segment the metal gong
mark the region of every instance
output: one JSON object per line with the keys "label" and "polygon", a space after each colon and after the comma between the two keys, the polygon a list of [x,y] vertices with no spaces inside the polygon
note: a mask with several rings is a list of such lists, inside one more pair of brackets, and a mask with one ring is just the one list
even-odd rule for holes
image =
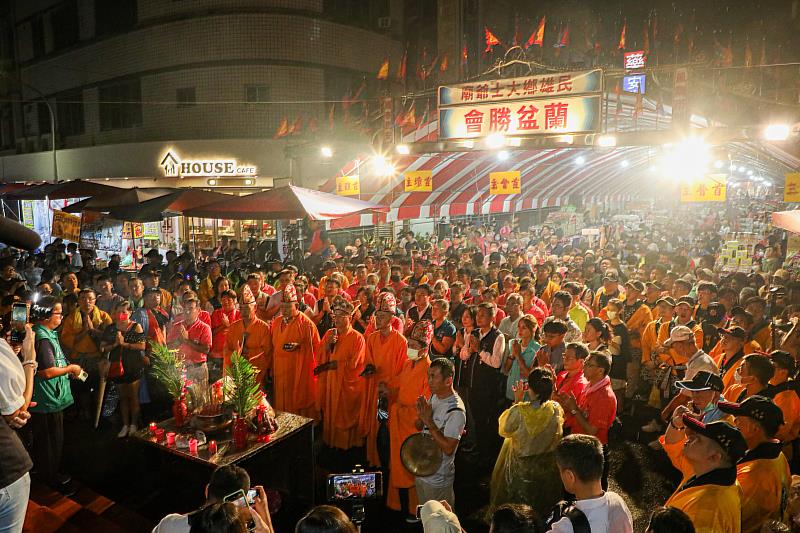
{"label": "metal gong", "polygon": [[427,433],[420,432],[412,435],[405,439],[401,447],[400,454],[401,460],[404,466],[415,476],[424,477],[434,474],[439,468],[443,459],[443,455],[441,450],[432,437]]}

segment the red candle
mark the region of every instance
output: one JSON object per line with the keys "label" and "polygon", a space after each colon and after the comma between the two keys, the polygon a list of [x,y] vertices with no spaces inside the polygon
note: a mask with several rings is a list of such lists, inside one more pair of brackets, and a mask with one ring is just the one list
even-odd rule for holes
{"label": "red candle", "polygon": [[156,423],[155,422],[151,422],[149,425],[149,430],[151,435],[155,437],[156,431],[158,428]]}
{"label": "red candle", "polygon": [[161,442],[164,440],[165,434],[165,430],[162,428],[157,428],[156,430],[155,437],[157,442]]}
{"label": "red candle", "polygon": [[166,432],[167,445],[170,446],[175,446],[176,433],[174,432],[168,432],[167,434]]}
{"label": "red candle", "polygon": [[208,451],[210,455],[216,454],[218,450],[217,448],[217,444],[215,440],[212,440],[208,442]]}
{"label": "red candle", "polygon": [[193,438],[189,440],[189,453],[193,454],[197,454],[198,452],[198,440]]}

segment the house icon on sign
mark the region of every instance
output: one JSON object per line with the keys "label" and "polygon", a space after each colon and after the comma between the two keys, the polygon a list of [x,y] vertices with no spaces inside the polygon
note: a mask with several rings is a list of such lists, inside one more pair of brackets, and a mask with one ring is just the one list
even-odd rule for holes
{"label": "house icon on sign", "polygon": [[163,167],[164,175],[167,177],[179,177],[179,169],[180,161],[170,150],[165,156],[159,165]]}

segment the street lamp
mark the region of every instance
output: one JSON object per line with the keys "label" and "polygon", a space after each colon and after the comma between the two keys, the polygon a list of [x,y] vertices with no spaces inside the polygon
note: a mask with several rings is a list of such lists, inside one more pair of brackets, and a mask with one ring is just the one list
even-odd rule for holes
{"label": "street lamp", "polygon": [[51,134],[51,142],[53,166],[53,183],[58,183],[58,178],[57,149],[56,144],[57,118],[52,106],[45,96],[40,90],[19,78],[12,77],[5,71],[0,70],[0,76],[16,82],[32,91],[43,101],[47,108],[50,116]]}
{"label": "street lamp", "polygon": [[322,146],[320,150],[322,157],[326,158],[327,159],[332,158],[334,154],[333,149],[329,146]]}
{"label": "street lamp", "polygon": [[764,138],[768,141],[783,141],[787,140],[791,132],[791,127],[786,124],[772,124],[765,127],[763,134]]}
{"label": "street lamp", "polygon": [[401,155],[409,155],[410,153],[410,147],[406,144],[400,144],[395,147],[396,152]]}

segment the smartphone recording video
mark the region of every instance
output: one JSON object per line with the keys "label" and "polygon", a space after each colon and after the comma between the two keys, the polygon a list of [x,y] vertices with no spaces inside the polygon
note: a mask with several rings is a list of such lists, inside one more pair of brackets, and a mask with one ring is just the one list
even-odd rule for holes
{"label": "smartphone recording video", "polygon": [[334,474],[328,476],[327,483],[327,496],[329,501],[361,499],[372,499],[381,497],[383,493],[382,476],[381,472],[370,472],[366,473]]}

